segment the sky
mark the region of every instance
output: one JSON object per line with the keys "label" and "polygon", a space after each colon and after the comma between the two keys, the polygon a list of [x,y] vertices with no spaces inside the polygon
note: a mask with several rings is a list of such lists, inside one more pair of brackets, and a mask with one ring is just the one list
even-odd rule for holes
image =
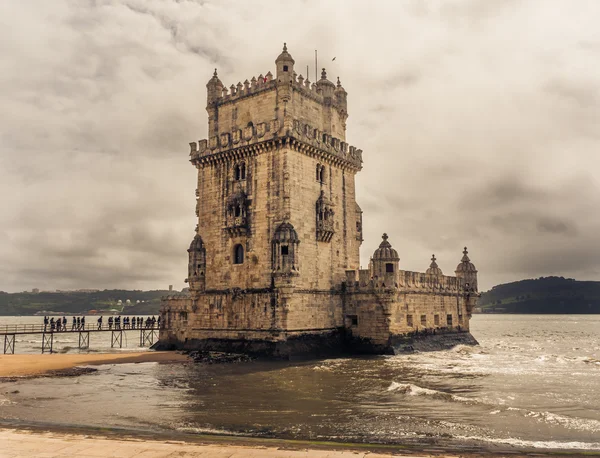
{"label": "sky", "polygon": [[348,94],[347,141],[363,150],[363,169],[357,176],[357,199],[363,210],[364,236],[360,260],[365,268],[384,231],[399,253],[401,270],[425,271],[434,252],[445,275],[452,275],[466,245],[479,273],[480,290],[519,279],[553,275],[600,281],[600,26],[600,2],[593,0],[421,0],[367,1],[98,0],[19,0],[0,3],[0,291],[94,288],[156,289],[185,287],[188,245],[194,234],[196,171],[189,161],[189,142],[207,137],[206,84],[216,66],[226,87],[270,70],[285,41],[300,73],[309,65],[314,80],[314,49],[331,80],[339,76]]}

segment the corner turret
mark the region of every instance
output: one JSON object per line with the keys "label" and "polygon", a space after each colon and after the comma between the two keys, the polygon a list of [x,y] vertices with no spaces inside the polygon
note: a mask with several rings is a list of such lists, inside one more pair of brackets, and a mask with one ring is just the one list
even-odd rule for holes
{"label": "corner turret", "polygon": [[334,92],[335,96],[335,102],[337,106],[344,118],[344,123],[348,116],[347,111],[347,93],[343,87],[340,80],[338,76],[336,88]]}
{"label": "corner turret", "polygon": [[378,249],[374,253],[372,259],[372,274],[376,284],[380,284],[382,280],[384,284],[381,286],[390,287],[397,286],[398,282],[396,277],[397,277],[399,269],[399,261],[400,259],[397,252],[388,241],[388,236],[385,232],[382,236],[383,241],[380,244]]}
{"label": "corner turret", "polygon": [[327,79],[326,68],[322,68],[321,79],[316,83],[317,89],[322,95],[325,99],[325,102],[329,101],[330,105],[336,88],[335,84]]}
{"label": "corner turret", "polygon": [[276,74],[277,82],[287,83],[292,81],[294,73],[294,66],[295,62],[291,55],[288,53],[286,43],[284,43],[283,50],[281,54],[277,58],[275,62],[276,64]]}
{"label": "corner turret", "polygon": [[460,263],[457,267],[455,273],[457,278],[461,280],[462,283],[465,290],[477,292],[478,291],[477,278],[477,271],[473,263],[471,263],[468,254],[467,247],[465,247],[463,252],[463,256]]}
{"label": "corner turret", "polygon": [[207,88],[207,105],[211,105],[215,101],[221,97],[222,97],[224,88],[223,84],[218,77],[217,73],[217,69],[215,68],[212,78],[209,81],[206,86]]}
{"label": "corner turret", "polygon": [[196,234],[190,245],[188,252],[189,257],[188,268],[188,278],[184,281],[189,284],[190,292],[204,291],[205,287],[206,261],[206,250],[202,239],[200,235]]}

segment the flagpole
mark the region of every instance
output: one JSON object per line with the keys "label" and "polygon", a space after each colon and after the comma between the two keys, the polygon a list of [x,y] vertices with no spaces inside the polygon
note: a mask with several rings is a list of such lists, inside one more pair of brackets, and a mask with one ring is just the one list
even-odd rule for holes
{"label": "flagpole", "polygon": [[317,50],[315,50],[315,84],[318,80],[318,67],[317,54]]}

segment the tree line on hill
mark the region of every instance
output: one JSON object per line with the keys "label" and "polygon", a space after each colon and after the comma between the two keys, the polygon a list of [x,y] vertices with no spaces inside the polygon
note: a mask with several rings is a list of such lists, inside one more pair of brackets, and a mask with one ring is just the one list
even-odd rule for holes
{"label": "tree line on hill", "polygon": [[15,293],[0,292],[0,315],[7,316],[14,316],[33,315],[37,312],[57,312],[63,314],[85,314],[91,311],[106,312],[113,310],[128,314],[157,314],[159,310],[161,297],[173,293],[166,290],[143,291],[115,290],[103,290],[105,291],[83,292],[79,291],[67,292],[45,292],[33,293],[29,292]]}
{"label": "tree line on hill", "polygon": [[590,281],[579,281],[569,278],[551,276],[524,280],[495,286],[489,291],[482,293],[479,304],[483,312],[508,313],[555,314],[591,314],[600,313],[600,282]]}

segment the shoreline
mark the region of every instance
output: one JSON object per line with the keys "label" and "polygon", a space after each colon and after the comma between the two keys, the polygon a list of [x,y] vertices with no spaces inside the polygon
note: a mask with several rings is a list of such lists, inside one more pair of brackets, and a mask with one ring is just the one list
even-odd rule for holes
{"label": "shoreline", "polygon": [[299,440],[227,435],[205,433],[195,434],[180,432],[173,433],[106,428],[28,425],[12,425],[0,422],[0,442],[8,456],[55,456],[48,453],[56,452],[56,456],[99,456],[98,450],[118,451],[119,457],[150,456],[155,457],[180,456],[241,457],[314,458],[334,458],[351,456],[359,458],[386,458],[392,456],[469,458],[510,456],[515,457],[600,456],[600,451],[586,450],[547,450],[465,444],[452,446],[435,444],[390,444],[339,442],[316,440]]}
{"label": "shoreline", "polygon": [[76,369],[80,366],[88,366],[108,364],[141,363],[147,362],[166,363],[175,363],[190,362],[188,356],[180,353],[170,352],[144,351],[146,352],[134,352],[79,354],[20,354],[0,355],[0,381],[7,378],[26,378],[53,375],[78,375],[82,371]]}

